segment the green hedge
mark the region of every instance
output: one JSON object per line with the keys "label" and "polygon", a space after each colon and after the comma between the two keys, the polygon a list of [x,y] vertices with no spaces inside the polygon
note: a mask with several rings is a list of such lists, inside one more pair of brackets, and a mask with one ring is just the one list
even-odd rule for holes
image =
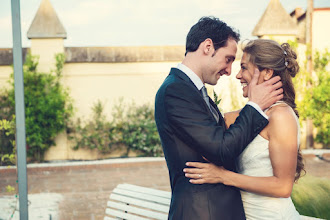
{"label": "green hedge", "polygon": [[76,142],[74,149],[84,148],[93,149],[97,149],[102,153],[110,153],[119,148],[124,148],[124,152],[122,156],[127,156],[130,151],[137,152],[139,156],[162,156],[163,153],[154,117],[154,110],[152,106],[148,104],[137,106],[133,103],[129,104],[125,104],[122,99],[117,104],[113,106],[113,112],[111,116],[112,120],[107,119],[103,112],[104,108],[103,104],[99,101],[94,104],[92,118],[85,122],[84,122],[79,119],[71,125],[69,137]]}

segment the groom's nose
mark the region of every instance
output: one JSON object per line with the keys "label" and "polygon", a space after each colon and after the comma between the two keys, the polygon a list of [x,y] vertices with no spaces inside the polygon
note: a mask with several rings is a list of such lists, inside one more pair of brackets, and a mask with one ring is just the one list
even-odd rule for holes
{"label": "groom's nose", "polygon": [[228,76],[232,75],[231,74],[231,68],[232,68],[230,64],[225,70],[225,73],[224,74]]}

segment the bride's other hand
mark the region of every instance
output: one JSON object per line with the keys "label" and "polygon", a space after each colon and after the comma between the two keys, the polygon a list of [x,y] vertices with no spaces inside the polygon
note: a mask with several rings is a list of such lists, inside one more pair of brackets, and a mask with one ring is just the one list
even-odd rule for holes
{"label": "bride's other hand", "polygon": [[187,162],[186,165],[191,168],[185,168],[183,171],[185,172],[185,176],[190,179],[189,181],[194,184],[203,184],[208,183],[210,184],[223,183],[227,172],[231,172],[222,167],[217,166],[211,163],[190,162]]}

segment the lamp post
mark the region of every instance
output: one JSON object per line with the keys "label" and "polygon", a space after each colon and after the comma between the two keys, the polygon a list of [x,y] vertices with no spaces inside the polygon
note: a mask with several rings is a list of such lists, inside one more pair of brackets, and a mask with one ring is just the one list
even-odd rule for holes
{"label": "lamp post", "polygon": [[[313,11],[313,0],[307,0],[306,24],[306,38],[307,50],[309,51],[307,57],[307,71],[312,77],[313,65],[313,60],[312,58],[313,50],[312,41],[313,43],[312,36],[312,31]],[[307,117],[306,124],[306,148],[313,148],[313,124],[312,119],[308,118]],[[308,82],[306,87],[310,87],[312,86],[310,82]]]}
{"label": "lamp post", "polygon": [[20,0],[11,0],[12,20],[13,46],[13,53],[14,75],[15,97],[16,128],[17,160],[18,179],[19,199],[19,204],[20,220],[28,220],[27,190],[27,179],[26,156],[26,150],[25,117],[24,92],[23,65],[21,36],[20,9]]}

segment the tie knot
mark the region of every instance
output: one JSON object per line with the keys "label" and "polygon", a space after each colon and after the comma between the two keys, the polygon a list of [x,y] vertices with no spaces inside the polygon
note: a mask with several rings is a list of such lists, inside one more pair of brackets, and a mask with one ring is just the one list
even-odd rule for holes
{"label": "tie knot", "polygon": [[207,91],[205,86],[203,86],[201,90],[203,97],[208,97]]}

